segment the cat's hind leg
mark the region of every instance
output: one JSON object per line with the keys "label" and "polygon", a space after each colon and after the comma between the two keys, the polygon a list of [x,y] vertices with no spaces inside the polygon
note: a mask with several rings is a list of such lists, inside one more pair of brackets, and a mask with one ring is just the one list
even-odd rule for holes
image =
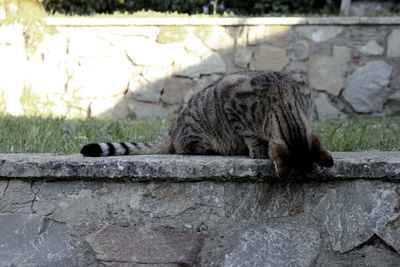
{"label": "cat's hind leg", "polygon": [[255,137],[246,137],[248,138],[244,138],[244,139],[249,151],[249,156],[252,158],[259,158],[261,159],[268,158],[268,142],[259,138]]}

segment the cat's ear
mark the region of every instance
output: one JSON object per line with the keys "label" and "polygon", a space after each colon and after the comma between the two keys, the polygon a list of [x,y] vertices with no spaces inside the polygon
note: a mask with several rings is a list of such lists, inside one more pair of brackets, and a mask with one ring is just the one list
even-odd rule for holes
{"label": "cat's ear", "polygon": [[321,142],[319,137],[318,136],[315,132],[312,132],[312,149],[313,161],[314,161],[320,165],[326,167],[332,167],[333,165],[333,160],[332,156],[329,151],[325,148]]}
{"label": "cat's ear", "polygon": [[270,158],[274,163],[276,171],[280,179],[288,179],[289,176],[291,172],[292,168],[289,163],[289,155],[287,149],[282,145],[272,142],[269,145],[269,154]]}

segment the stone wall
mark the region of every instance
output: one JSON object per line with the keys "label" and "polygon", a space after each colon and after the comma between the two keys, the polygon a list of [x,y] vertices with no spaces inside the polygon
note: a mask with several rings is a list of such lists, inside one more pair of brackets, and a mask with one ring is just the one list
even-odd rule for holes
{"label": "stone wall", "polygon": [[330,169],[317,169],[305,177],[295,176],[289,181],[278,181],[272,164],[267,160],[255,160],[244,157],[221,157],[166,155],[95,158],[84,158],[80,155],[18,154],[0,154],[0,266],[243,266],[400,266],[400,152],[352,152],[348,153],[332,153],[336,164]]}
{"label": "stone wall", "polygon": [[174,117],[192,95],[223,74],[245,69],[262,70],[282,70],[287,72],[307,74],[314,88],[315,117],[322,118],[359,114],[392,113],[400,112],[400,17],[378,18],[345,18],[260,18],[238,19],[148,19],[48,18],[36,23],[35,27],[19,24],[0,25],[0,110],[12,114],[48,114],[71,117],[146,117],[151,116]]}

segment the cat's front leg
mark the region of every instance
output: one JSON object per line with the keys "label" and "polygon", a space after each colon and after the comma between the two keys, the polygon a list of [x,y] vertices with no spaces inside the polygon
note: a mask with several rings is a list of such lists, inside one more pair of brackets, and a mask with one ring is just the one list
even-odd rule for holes
{"label": "cat's front leg", "polygon": [[248,138],[244,138],[244,139],[249,151],[249,156],[252,158],[259,158],[261,159],[268,158],[268,142],[265,141],[256,137],[246,137]]}

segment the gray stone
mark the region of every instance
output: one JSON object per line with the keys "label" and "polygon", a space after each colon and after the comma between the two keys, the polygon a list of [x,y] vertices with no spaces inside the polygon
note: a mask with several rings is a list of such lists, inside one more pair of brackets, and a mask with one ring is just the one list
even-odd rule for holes
{"label": "gray stone", "polygon": [[388,108],[390,113],[399,113],[400,111],[400,92],[397,92],[389,96],[386,103],[386,107]]}
{"label": "gray stone", "polygon": [[202,240],[201,235],[179,230],[167,228],[162,228],[154,230],[146,230],[135,227],[124,227],[117,225],[109,225],[89,235],[86,239],[95,252],[98,259],[103,262],[109,264],[126,263],[127,265],[144,264],[148,264],[161,265],[168,264],[180,266],[185,265],[192,266],[201,248]]}
{"label": "gray stone", "polygon": [[[77,154],[67,155],[45,154],[0,154],[0,177],[20,179],[35,179],[39,177],[46,179],[63,181],[67,178],[80,179],[89,181],[98,180],[115,180],[146,181],[156,178],[160,180],[171,179],[170,181],[197,181],[204,179],[219,181],[237,181],[241,179],[267,180],[276,178],[274,167],[269,160],[254,159],[244,156],[230,157],[226,156],[204,156],[198,155],[194,156],[174,155],[145,155],[87,158]],[[317,180],[338,179],[377,179],[399,181],[400,177],[400,151],[385,152],[369,151],[367,152],[336,152],[332,153],[335,163],[332,168],[319,168],[307,175],[307,179]]]}
{"label": "gray stone", "polygon": [[254,26],[248,27],[248,44],[252,45],[256,45],[260,44],[267,43],[273,44],[277,46],[285,46],[289,44],[291,40],[292,26],[280,25],[261,25],[259,26]]}
{"label": "gray stone", "polygon": [[334,38],[338,35],[342,33],[344,30],[342,26],[327,26],[323,27],[317,26],[301,26],[296,28],[296,31],[300,33],[300,35],[305,37],[313,41],[318,43],[320,42],[324,42]]}
{"label": "gray stone", "polygon": [[301,41],[292,42],[289,46],[287,52],[289,59],[294,60],[303,60],[308,58],[310,51],[310,50],[309,46],[307,42],[303,40],[299,40]]}
{"label": "gray stone", "polygon": [[346,80],[346,86],[343,92],[344,99],[353,107],[355,111],[362,113],[381,112],[387,96],[387,88],[392,71],[392,66],[381,60],[369,62],[352,73]]}
{"label": "gray stone", "polygon": [[394,30],[389,34],[389,35],[387,39],[388,43],[387,50],[387,56],[390,57],[399,57],[400,55],[400,48],[399,50],[400,44],[400,30],[398,29]]}
{"label": "gray stone", "polygon": [[221,56],[217,53],[214,52],[204,57],[199,57],[193,54],[189,54],[183,53],[178,56],[175,60],[174,65],[174,70],[176,75],[189,77],[193,78],[198,77],[201,75],[219,73],[226,73],[226,66]]}
{"label": "gray stone", "polygon": [[357,181],[350,184],[346,183],[341,184],[332,189],[328,190],[314,209],[313,216],[324,224],[329,234],[329,237],[333,251],[346,252],[357,247],[368,240],[375,234],[381,237],[386,243],[390,245],[398,251],[400,251],[400,243],[395,240],[400,237],[400,232],[391,228],[390,223],[397,218],[398,214],[396,210],[399,201],[399,197],[393,185],[364,181]]}
{"label": "gray stone", "polygon": [[307,75],[308,71],[308,67],[304,62],[298,61],[292,61],[285,67],[284,71],[289,73],[300,74]]}
{"label": "gray stone", "polygon": [[333,46],[333,57],[323,56],[311,56],[309,60],[309,77],[311,85],[316,89],[325,90],[329,93],[333,95],[338,96],[344,86],[344,76],[346,71],[346,67],[347,63],[350,59],[350,51],[348,47],[343,47]]}
{"label": "gray stone", "polygon": [[304,192],[301,186],[293,185],[287,185],[283,186],[274,184],[226,184],[224,190],[224,207],[225,215],[230,218],[241,219],[245,220],[249,218],[271,218],[297,215],[303,211],[304,203]]}
{"label": "gray stone", "polygon": [[185,49],[191,53],[199,57],[202,57],[210,55],[212,52],[209,48],[205,46],[203,42],[194,34],[193,33],[189,33],[186,38],[185,41]]}
{"label": "gray stone", "polygon": [[189,89],[195,85],[195,82],[191,79],[176,77],[172,77],[167,80],[167,81],[164,87],[161,99],[164,103],[171,104],[178,104],[182,103],[185,95]]}
{"label": "gray stone", "polygon": [[382,55],[384,51],[384,47],[383,47],[376,42],[376,40],[370,40],[368,43],[363,46],[360,46],[358,49],[361,53],[365,55],[370,56]]}
{"label": "gray stone", "polygon": [[160,105],[151,103],[137,102],[135,102],[129,101],[128,106],[129,111],[133,118],[140,118],[138,119],[147,118],[164,118],[171,117],[171,115],[169,109]]}
{"label": "gray stone", "polygon": [[[68,35],[68,54],[79,57],[87,57],[91,58],[104,57],[108,57],[121,56],[124,54],[119,50],[117,49],[108,42],[103,38],[99,37],[94,31],[91,31],[86,28],[82,28],[78,31],[69,31],[67,37]],[[84,42],[81,41],[84,40]]]}
{"label": "gray stone", "polygon": [[12,24],[2,24],[0,27],[0,45],[5,45],[9,46],[12,45],[20,47],[23,47],[25,42],[24,35],[24,24],[14,23]]}
{"label": "gray stone", "polygon": [[232,49],[234,46],[234,40],[226,30],[224,27],[218,26],[212,26],[208,27],[201,27],[195,30],[194,32],[203,42],[206,46],[213,50],[221,50]]}
{"label": "gray stone", "polygon": [[131,62],[136,65],[143,66],[148,66],[161,68],[164,70],[168,69],[173,63],[175,59],[179,57],[183,53],[183,49],[182,45],[170,44],[162,44],[156,43],[145,38],[136,38],[133,42],[135,45],[127,47],[126,53]]}
{"label": "gray stone", "polygon": [[341,111],[334,106],[329,100],[326,94],[321,93],[314,99],[314,103],[317,111],[318,117],[321,120],[329,118],[333,118],[338,117],[344,115]]}
{"label": "gray stone", "polygon": [[0,80],[0,95],[3,94],[3,99],[5,103],[5,111],[10,114],[15,115],[22,115],[24,111],[20,102],[21,96],[23,92],[24,88],[25,71],[26,61],[26,55],[24,47],[20,46],[0,45],[0,58],[2,59],[0,62],[0,73],[3,73],[7,75],[1,75]]}
{"label": "gray stone", "polygon": [[16,180],[10,180],[4,190],[0,196],[0,212],[5,213],[5,212],[12,213],[16,212],[21,213],[32,213],[32,208],[31,208],[33,200],[35,199],[35,195],[29,183],[24,182]]}
{"label": "gray stone", "polygon": [[311,266],[318,256],[321,242],[319,232],[313,229],[299,226],[285,225],[278,225],[280,226],[251,229],[244,233],[240,243],[232,252],[225,256],[224,266],[283,266]]}
{"label": "gray stone", "polygon": [[67,228],[65,224],[59,223],[54,221],[43,219],[38,215],[32,214],[27,215],[17,214],[0,214],[0,244],[0,266],[72,266],[72,256],[71,249],[69,245],[69,236]]}
{"label": "gray stone", "polygon": [[280,71],[290,62],[286,55],[286,51],[280,48],[268,45],[261,45],[256,48],[252,62],[250,64],[250,69],[255,70],[267,70]]}
{"label": "gray stone", "polygon": [[114,57],[116,58],[104,59],[90,59],[82,60],[80,65],[74,72],[68,82],[67,91],[68,97],[74,99],[85,99],[83,100],[98,98],[106,98],[112,96],[117,96],[122,95],[127,89],[129,80],[131,76],[130,63],[126,58],[122,58]]}
{"label": "gray stone", "polygon": [[316,89],[325,90],[329,93],[338,97],[344,85],[344,69],[342,64],[331,57],[321,56],[311,56],[309,60],[309,77],[311,85]]}
{"label": "gray stone", "polygon": [[138,101],[142,101],[146,102],[157,103],[160,99],[162,91],[166,82],[166,78],[169,76],[163,70],[154,68],[152,69],[148,69],[139,74],[134,76],[129,82],[129,86],[128,97],[132,97],[134,99]]}
{"label": "gray stone", "polygon": [[400,255],[389,250],[384,248],[376,247],[370,245],[366,245],[360,249],[357,249],[344,254],[324,255],[320,255],[317,261],[317,266],[330,266],[334,267],[345,266],[369,266],[392,267],[399,266],[400,262]]}
{"label": "gray stone", "polygon": [[234,58],[234,62],[235,66],[242,68],[248,68],[251,61],[253,55],[253,51],[245,47],[236,47],[235,49]]}

